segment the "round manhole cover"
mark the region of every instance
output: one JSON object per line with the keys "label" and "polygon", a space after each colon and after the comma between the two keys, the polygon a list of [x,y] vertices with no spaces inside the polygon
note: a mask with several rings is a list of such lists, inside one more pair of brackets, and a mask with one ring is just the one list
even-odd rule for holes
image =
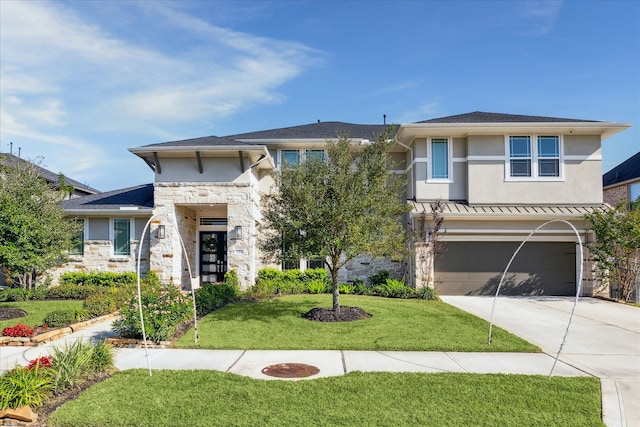
{"label": "round manhole cover", "polygon": [[279,378],[305,378],[319,373],[319,369],[317,367],[310,365],[298,363],[283,363],[268,366],[263,368],[261,372],[266,375]]}

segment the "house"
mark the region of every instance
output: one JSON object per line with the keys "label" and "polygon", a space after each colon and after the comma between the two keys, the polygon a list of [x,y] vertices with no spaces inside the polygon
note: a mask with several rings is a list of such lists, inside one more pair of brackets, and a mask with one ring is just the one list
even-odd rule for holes
{"label": "house", "polygon": [[604,202],[616,207],[620,203],[628,203],[636,201],[640,196],[640,151],[603,175],[603,191]]}
{"label": "house", "polygon": [[[416,286],[434,286],[441,294],[491,294],[514,250],[529,233],[547,220],[562,219],[573,223],[585,243],[592,239],[582,215],[602,206],[601,141],[631,126],[609,122],[475,112],[399,125],[392,154],[397,170],[408,175],[406,199],[414,207],[403,220],[409,232],[418,229],[431,200],[444,201],[442,240],[446,243],[445,250],[435,255],[435,263],[418,255],[404,260],[357,258],[342,270],[340,280],[366,279],[382,268]],[[128,149],[154,170],[155,184],[62,202],[69,215],[85,219],[85,252],[56,272],[80,269],[121,271],[134,268],[136,248],[141,247],[141,272],[154,270],[163,281],[179,284],[184,288],[222,280],[225,270],[236,269],[243,287],[252,286],[262,265],[257,241],[261,219],[261,196],[275,185],[270,173],[286,161],[293,164],[311,156],[323,156],[326,140],[346,133],[355,147],[367,143],[386,126],[317,121],[311,124],[218,137],[214,136],[147,145]],[[564,223],[553,223],[535,235],[516,259],[507,278],[506,294],[575,295],[577,265],[575,232]],[[588,296],[596,292],[590,275],[585,273],[583,289]],[[424,268],[432,269],[433,283],[424,282]],[[311,261],[300,259],[299,268],[313,266]],[[142,233],[148,221],[150,233]]]}
{"label": "house", "polygon": [[[72,189],[67,197],[72,198],[77,198],[98,193],[100,191],[72,179],[65,177],[65,184],[68,186],[72,186]],[[60,175],[36,164],[33,164],[36,169],[38,175],[48,183],[51,188],[59,189],[60,183]],[[30,162],[21,158],[10,153],[0,153],[0,164],[25,164]],[[0,265],[0,286],[7,286],[7,281],[4,269]]]}
{"label": "house", "polygon": [[[83,196],[100,193],[100,191],[65,176],[64,180],[65,180],[64,184],[74,187],[69,195],[69,198],[81,197]],[[52,188],[59,189],[60,183],[60,174],[55,173],[37,164],[33,164],[35,167],[39,176],[47,181],[47,182]],[[28,163],[28,161],[21,158],[10,153],[0,153],[0,164],[5,162],[10,163]]]}

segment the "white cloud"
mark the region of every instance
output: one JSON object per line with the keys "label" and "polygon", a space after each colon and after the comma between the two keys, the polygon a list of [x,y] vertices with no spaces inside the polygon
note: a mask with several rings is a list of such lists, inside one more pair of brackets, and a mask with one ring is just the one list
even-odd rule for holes
{"label": "white cloud", "polygon": [[442,106],[439,102],[435,101],[429,101],[431,102],[426,102],[401,114],[395,123],[408,123],[420,121],[429,119],[433,118],[437,116],[443,115],[442,110]]}
{"label": "white cloud", "polygon": [[535,34],[542,35],[549,34],[554,28],[559,16],[563,2],[558,0],[536,0],[534,1],[528,1],[524,2],[524,18],[528,23],[529,30]]}
{"label": "white cloud", "polygon": [[[59,156],[59,149],[72,149],[79,158],[70,163],[69,169],[81,171],[95,166],[106,152],[118,150],[109,157],[123,156],[123,147],[134,145],[121,139],[123,135],[171,135],[175,128],[196,121],[212,121],[256,104],[282,102],[283,96],[278,88],[313,65],[320,53],[298,43],[271,39],[220,27],[173,9],[161,1],[152,4],[121,2],[108,3],[108,7],[118,9],[119,15],[133,15],[132,22],[112,21],[101,14],[99,2],[83,9],[79,3],[0,1],[0,71],[2,75],[0,82],[0,141],[3,146],[10,141],[36,144],[46,158]],[[139,37],[146,25],[155,26],[158,37]],[[173,38],[180,38],[180,42],[172,45]],[[105,151],[96,148],[103,143]]]}

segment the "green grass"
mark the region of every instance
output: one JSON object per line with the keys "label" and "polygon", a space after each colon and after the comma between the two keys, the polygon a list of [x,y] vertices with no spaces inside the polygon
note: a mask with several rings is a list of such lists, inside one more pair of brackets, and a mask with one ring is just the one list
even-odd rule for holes
{"label": "green grass", "polygon": [[540,352],[539,348],[518,337],[498,328],[493,329],[493,345],[487,345],[488,322],[442,302],[418,300],[414,299],[408,300],[346,295],[339,297],[343,306],[359,306],[373,316],[369,319],[351,322],[324,323],[305,320],[300,316],[314,307],[331,307],[331,295],[292,295],[259,302],[239,302],[231,304],[199,320],[199,340],[197,346],[194,342],[192,328],[175,343],[177,347],[189,347],[213,349],[305,349],[374,350],[496,352]]}
{"label": "green grass", "polygon": [[83,301],[73,300],[49,300],[45,301],[10,302],[0,303],[0,308],[19,308],[25,310],[28,314],[23,317],[0,321],[0,330],[6,327],[14,326],[15,324],[20,323],[33,327],[42,325],[44,319],[47,314],[55,310],[75,309],[78,310],[82,309]]}
{"label": "green grass", "polygon": [[543,376],[461,374],[369,373],[354,372],[344,376],[298,381],[264,381],[213,371],[154,371],[152,378],[143,370],[118,372],[111,378],[88,389],[75,400],[64,405],[49,418],[49,426],[155,426],[325,426],[361,425],[370,426],[601,426],[599,379],[591,377],[554,377],[549,381]]}

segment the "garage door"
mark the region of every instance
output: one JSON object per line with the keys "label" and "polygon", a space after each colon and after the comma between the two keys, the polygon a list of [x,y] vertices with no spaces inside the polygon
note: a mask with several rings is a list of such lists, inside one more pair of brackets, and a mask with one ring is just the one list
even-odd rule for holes
{"label": "garage door", "polygon": [[[436,256],[435,269],[435,288],[441,295],[494,295],[502,274],[515,250],[519,247],[520,242],[447,242],[444,253]],[[575,295],[576,263],[575,265],[576,247],[574,243],[556,242],[552,243],[530,242],[523,246],[512,264],[501,289],[500,295],[551,295],[560,296]]]}

